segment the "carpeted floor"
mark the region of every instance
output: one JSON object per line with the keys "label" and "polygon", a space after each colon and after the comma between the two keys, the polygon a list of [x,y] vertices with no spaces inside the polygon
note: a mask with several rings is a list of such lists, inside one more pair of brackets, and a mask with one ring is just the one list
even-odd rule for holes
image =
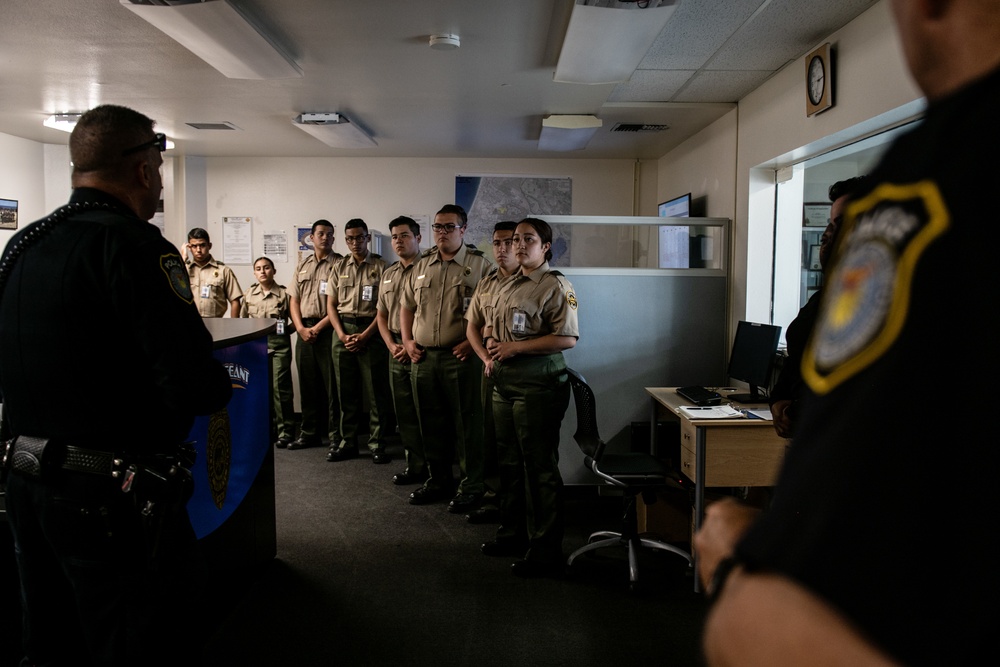
{"label": "carpeted floor", "polygon": [[[324,448],[275,452],[278,556],[234,601],[232,607],[215,610],[218,626],[205,651],[206,666],[352,665],[701,665],[699,638],[705,609],[702,597],[693,593],[691,575],[684,560],[668,553],[644,553],[639,565],[643,580],[639,593],[629,593],[624,548],[618,553],[579,559],[567,579],[521,580],[509,574],[511,560],[480,555],[479,544],[491,538],[496,526],[469,525],[463,516],[449,514],[444,504],[414,507],[405,501],[414,487],[396,487],[389,480],[404,466],[398,459],[388,466],[375,466],[368,457],[327,464]],[[621,498],[599,496],[593,486],[568,488],[566,554],[584,543],[592,530],[618,528]]]}

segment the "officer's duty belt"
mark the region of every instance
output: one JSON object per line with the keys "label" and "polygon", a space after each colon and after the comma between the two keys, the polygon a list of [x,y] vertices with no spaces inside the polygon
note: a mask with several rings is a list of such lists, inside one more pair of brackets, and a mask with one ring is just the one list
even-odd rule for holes
{"label": "officer's duty belt", "polygon": [[75,472],[81,472],[112,476],[121,468],[123,462],[114,452],[88,449],[71,445],[61,445],[40,437],[20,436],[13,441],[9,454],[12,469],[36,477],[40,475],[43,468],[55,468]]}
{"label": "officer's duty belt", "polygon": [[372,323],[374,319],[373,317],[362,317],[344,316],[340,316],[341,322],[357,326],[366,326]]}

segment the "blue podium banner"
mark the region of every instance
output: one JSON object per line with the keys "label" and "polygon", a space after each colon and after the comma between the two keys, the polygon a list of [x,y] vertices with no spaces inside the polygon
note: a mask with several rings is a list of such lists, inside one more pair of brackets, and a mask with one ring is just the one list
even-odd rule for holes
{"label": "blue podium banner", "polygon": [[194,493],[187,506],[196,536],[200,539],[212,533],[226,521],[243,501],[256,478],[270,446],[270,386],[266,336],[238,345],[217,350],[213,354],[226,367],[232,381],[233,395],[227,407],[212,415],[197,418],[188,438],[195,442],[197,457],[193,471]]}

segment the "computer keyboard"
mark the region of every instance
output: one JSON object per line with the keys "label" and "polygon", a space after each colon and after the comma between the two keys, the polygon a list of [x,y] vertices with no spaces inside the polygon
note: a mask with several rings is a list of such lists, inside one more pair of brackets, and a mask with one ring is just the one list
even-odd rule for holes
{"label": "computer keyboard", "polygon": [[701,386],[689,386],[685,387],[680,387],[675,390],[681,396],[696,405],[700,406],[719,405],[722,400],[722,396],[716,392],[707,389]]}

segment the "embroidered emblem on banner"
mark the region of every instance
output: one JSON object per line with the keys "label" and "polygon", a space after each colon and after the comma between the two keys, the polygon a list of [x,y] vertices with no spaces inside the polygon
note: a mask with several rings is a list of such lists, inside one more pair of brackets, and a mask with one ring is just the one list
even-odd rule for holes
{"label": "embroidered emblem on banner", "polygon": [[182,259],[177,254],[169,254],[160,256],[160,266],[166,275],[171,288],[177,296],[188,303],[193,303],[193,297],[190,286],[189,278],[186,266]]}
{"label": "embroidered emblem on banner", "polygon": [[844,234],[838,248],[837,261],[826,288],[817,325],[805,352],[802,364],[803,377],[815,393],[824,394],[870,365],[882,356],[896,340],[906,321],[914,272],[920,257],[929,245],[950,227],[949,216],[937,186],[928,180],[906,185],[883,184],[863,199],[851,204],[846,211]]}
{"label": "embroidered emblem on banner", "polygon": [[206,445],[206,461],[210,490],[214,504],[218,509],[222,509],[227,493],[232,455],[232,441],[229,415],[227,409],[223,409],[211,415],[208,426],[208,435]]}

